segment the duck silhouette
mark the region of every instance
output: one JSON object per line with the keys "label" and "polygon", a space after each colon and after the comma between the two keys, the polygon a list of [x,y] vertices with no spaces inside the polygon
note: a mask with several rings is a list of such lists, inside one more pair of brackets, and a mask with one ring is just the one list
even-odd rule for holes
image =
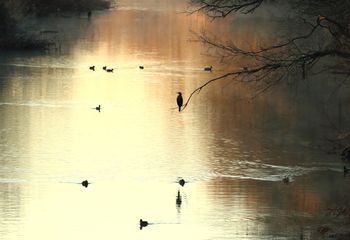
{"label": "duck silhouette", "polygon": [[148,222],[141,219],[140,218],[139,224],[140,222],[140,228],[142,231],[142,228],[148,226]]}
{"label": "duck silhouette", "polygon": [[286,177],[283,177],[282,181],[284,182],[282,183],[289,184],[290,180],[288,176],[284,176]]}
{"label": "duck silhouette", "polygon": [[89,69],[93,71],[95,71],[95,66],[90,66]]}
{"label": "duck silhouette", "polygon": [[101,109],[101,105],[97,105],[99,106],[95,107],[95,110],[99,111],[100,113]]}
{"label": "duck silhouette", "polygon": [[181,179],[177,182],[183,187],[185,184],[185,180],[183,179]]}
{"label": "duck silhouette", "polygon": [[107,66],[103,66],[103,68],[102,69],[106,71],[107,70]]}
{"label": "duck silhouette", "polygon": [[212,66],[208,66],[210,67],[206,67],[205,66],[204,71],[212,71]]}
{"label": "duck silhouette", "polygon": [[87,188],[89,184],[88,180],[83,180],[85,181],[82,181],[81,185],[82,183],[82,187],[83,185],[86,189]]}
{"label": "duck silhouette", "polygon": [[144,67],[145,66],[141,65],[140,64],[139,69],[144,69]]}
{"label": "duck silhouette", "polygon": [[106,71],[109,72],[113,72],[114,69],[113,68],[109,69],[106,68]]}

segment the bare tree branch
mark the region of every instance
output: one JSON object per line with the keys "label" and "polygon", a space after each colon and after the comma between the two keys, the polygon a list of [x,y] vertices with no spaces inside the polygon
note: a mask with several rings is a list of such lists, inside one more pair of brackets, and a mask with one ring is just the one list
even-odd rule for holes
{"label": "bare tree branch", "polygon": [[190,11],[190,13],[199,12],[204,12],[209,16],[213,18],[223,18],[232,13],[233,12],[240,12],[246,14],[251,13],[256,9],[262,4],[264,0],[192,0],[191,2],[195,7],[195,9]]}

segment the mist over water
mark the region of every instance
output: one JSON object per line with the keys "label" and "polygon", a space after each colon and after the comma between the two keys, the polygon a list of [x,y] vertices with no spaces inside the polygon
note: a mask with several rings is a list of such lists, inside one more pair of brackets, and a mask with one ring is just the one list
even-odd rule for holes
{"label": "mist over water", "polygon": [[[315,239],[316,228],[324,223],[324,211],[330,207],[345,205],[350,198],[348,189],[349,177],[343,177],[343,164],[335,155],[327,155],[316,147],[315,141],[328,132],[322,127],[327,123],[317,110],[318,96],[325,94],[316,88],[305,94],[306,90],[294,92],[282,87],[251,100],[251,88],[225,81],[207,87],[194,97],[185,111],[179,113],[176,104],[177,91],[183,93],[185,100],[193,90],[205,81],[223,73],[227,66],[207,55],[207,47],[193,41],[192,31],[199,31],[203,28],[223,36],[234,36],[238,42],[256,44],[261,36],[268,36],[276,28],[260,20],[256,22],[243,18],[217,25],[205,16],[198,14],[189,15],[182,13],[187,3],[179,1],[120,1],[117,8],[93,13],[90,21],[84,16],[65,16],[40,22],[41,29],[59,31],[60,49],[49,53],[19,52],[3,52],[0,59],[0,240],[31,239],[177,239],[206,240],[211,239],[301,239]],[[140,231],[138,222],[142,218],[150,223]],[[204,72],[203,67],[213,65],[213,72]],[[182,187],[176,182],[183,177],[187,183]],[[182,204],[176,204],[178,190],[181,194]],[[112,74],[103,70],[103,65],[114,69]],[[86,179],[91,183],[86,189],[81,182]],[[290,180],[289,185],[282,182],[287,175]],[[94,109],[101,104],[101,112]],[[89,69],[94,64],[95,72]]]}

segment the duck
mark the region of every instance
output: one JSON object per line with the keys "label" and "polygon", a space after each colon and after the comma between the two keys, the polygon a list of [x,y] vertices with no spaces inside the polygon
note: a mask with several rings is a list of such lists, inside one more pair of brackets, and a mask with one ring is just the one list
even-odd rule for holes
{"label": "duck", "polygon": [[177,182],[183,187],[185,184],[185,180],[183,179],[181,179]]}
{"label": "duck", "polygon": [[95,71],[95,66],[90,66],[89,69]]}
{"label": "duck", "polygon": [[283,177],[282,182],[283,180],[283,183],[287,184],[291,181],[290,180],[288,176],[284,176],[286,177]]}
{"label": "duck", "polygon": [[140,229],[142,229],[144,227],[148,226],[148,222],[141,219],[140,218],[139,224],[140,222]]}
{"label": "duck", "polygon": [[139,68],[140,69],[144,69],[144,66],[140,65]]}
{"label": "duck", "polygon": [[350,161],[350,147],[345,147],[347,148],[344,148],[341,154],[341,158],[344,160]]}
{"label": "duck", "polygon": [[100,112],[101,108],[101,105],[97,105],[99,106],[95,107],[96,110]]}
{"label": "duck", "polygon": [[210,67],[206,67],[205,66],[204,71],[212,71],[212,66],[208,66]]}
{"label": "duck", "polygon": [[81,182],[82,186],[85,186],[83,187],[87,188],[89,184],[88,180],[85,180]]}
{"label": "duck", "polygon": [[107,70],[107,66],[103,66],[103,68],[102,69],[106,71]]}
{"label": "duck", "polygon": [[106,69],[107,72],[113,72],[114,69],[112,68],[110,69]]}

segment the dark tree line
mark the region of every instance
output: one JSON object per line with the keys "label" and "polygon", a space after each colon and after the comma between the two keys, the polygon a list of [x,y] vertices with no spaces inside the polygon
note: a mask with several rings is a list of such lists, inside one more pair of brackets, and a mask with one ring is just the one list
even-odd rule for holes
{"label": "dark tree line", "polygon": [[110,0],[57,0],[53,1],[43,0],[21,0],[23,3],[23,9],[25,13],[34,13],[38,15],[43,15],[54,12],[65,11],[74,11],[81,12],[98,9],[104,9],[110,6]]}
{"label": "dark tree line", "polygon": [[111,0],[57,0],[53,1],[45,0],[1,0],[0,5],[0,49],[47,49],[52,43],[46,41],[40,40],[32,34],[29,34],[20,28],[21,22],[25,21],[26,17],[31,16],[43,16],[59,12],[84,12],[86,13],[91,10],[110,8]]}

